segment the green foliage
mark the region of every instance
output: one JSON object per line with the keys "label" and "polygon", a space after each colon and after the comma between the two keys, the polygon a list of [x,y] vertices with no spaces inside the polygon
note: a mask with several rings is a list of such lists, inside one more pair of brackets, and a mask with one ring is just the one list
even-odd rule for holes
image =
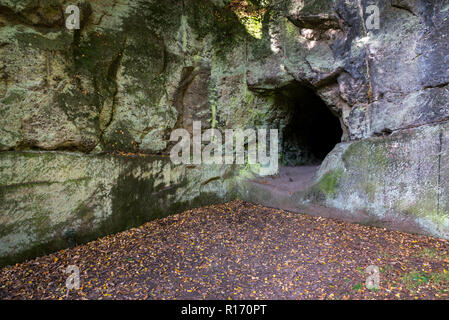
{"label": "green foliage", "polygon": [[351,288],[355,291],[363,290],[363,285],[362,283],[358,283],[356,284]]}
{"label": "green foliage", "polygon": [[449,258],[446,254],[441,253],[440,250],[439,250],[435,248],[428,248],[426,247],[421,250],[418,255],[420,257],[429,260],[438,260],[438,261],[442,260],[447,259]]}
{"label": "green foliage", "polygon": [[414,271],[406,274],[402,276],[402,280],[407,287],[413,289],[417,287],[418,285],[423,284],[429,282],[430,278],[431,277],[427,274],[423,272]]}
{"label": "green foliage", "polygon": [[253,37],[257,39],[262,39],[262,34],[263,20],[264,16],[267,11],[266,7],[270,4],[268,0],[233,0],[230,5],[232,9],[246,29],[249,34]]}
{"label": "green foliage", "polygon": [[445,285],[449,284],[449,273],[445,270],[442,272],[430,272],[414,271],[406,274],[402,276],[402,281],[409,289],[414,290],[419,286],[427,283],[431,283],[435,285]]}

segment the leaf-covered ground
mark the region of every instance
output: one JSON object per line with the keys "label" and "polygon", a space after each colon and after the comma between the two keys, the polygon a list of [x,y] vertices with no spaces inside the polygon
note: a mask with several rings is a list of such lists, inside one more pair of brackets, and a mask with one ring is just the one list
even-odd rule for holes
{"label": "leaf-covered ground", "polygon": [[[79,247],[65,250],[21,264],[0,269],[0,299],[368,299],[449,299],[449,242],[442,240],[292,213],[236,201],[230,203],[202,208],[148,223],[141,227],[106,237]],[[65,271],[68,265],[77,265],[81,273],[80,289],[67,292]],[[380,268],[380,289],[368,290],[365,286],[367,275],[364,270],[371,264]]]}

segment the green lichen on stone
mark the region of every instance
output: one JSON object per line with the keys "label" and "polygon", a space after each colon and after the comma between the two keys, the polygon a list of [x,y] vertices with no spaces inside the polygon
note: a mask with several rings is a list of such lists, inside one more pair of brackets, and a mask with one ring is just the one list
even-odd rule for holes
{"label": "green lichen on stone", "polygon": [[73,36],[68,32],[61,32],[49,33],[44,35],[33,30],[29,30],[28,32],[17,32],[15,36],[19,43],[23,48],[30,47],[28,48],[38,49],[46,51],[58,51],[69,52],[71,48],[73,40]]}
{"label": "green lichen on stone", "polygon": [[343,174],[343,169],[328,172],[322,177],[318,183],[319,188],[326,196],[331,197],[335,195],[337,193],[339,184]]}
{"label": "green lichen on stone", "polygon": [[377,190],[377,186],[375,182],[373,181],[365,181],[362,185],[363,190],[366,194],[367,195],[370,202],[373,202],[375,199],[376,194]]}
{"label": "green lichen on stone", "polygon": [[[21,88],[10,88],[2,99],[0,99],[0,103],[2,103],[6,105],[12,105],[21,101],[25,99],[25,98],[29,93],[30,92],[26,90]],[[5,111],[0,110],[0,114],[4,112]]]}
{"label": "green lichen on stone", "polygon": [[107,137],[103,141],[105,151],[113,151],[117,150],[129,152],[133,152],[137,151],[137,146],[134,140],[132,135],[127,128],[132,128],[132,124],[125,120],[114,123]]}
{"label": "green lichen on stone", "polygon": [[374,140],[367,140],[356,142],[350,145],[344,153],[342,157],[344,163],[346,167],[356,167],[363,170],[372,169],[376,170],[379,172],[383,172],[386,170],[393,160],[388,158],[387,154],[388,150],[388,145],[385,141],[372,139]]}
{"label": "green lichen on stone", "polygon": [[231,51],[235,47],[245,40],[248,34],[244,27],[239,21],[238,17],[234,13],[229,6],[224,7],[220,7],[214,4],[210,1],[196,0],[189,0],[187,5],[185,7],[185,11],[187,18],[187,23],[194,33],[197,41],[203,41],[206,37],[211,36],[213,48],[221,57],[225,57],[227,52]]}
{"label": "green lichen on stone", "polygon": [[446,207],[445,208],[446,204],[442,203],[438,204],[438,195],[431,191],[429,191],[420,197],[420,200],[411,205],[397,204],[405,214],[410,214],[414,216],[419,218],[428,219],[436,225],[441,226],[449,224],[449,214]]}

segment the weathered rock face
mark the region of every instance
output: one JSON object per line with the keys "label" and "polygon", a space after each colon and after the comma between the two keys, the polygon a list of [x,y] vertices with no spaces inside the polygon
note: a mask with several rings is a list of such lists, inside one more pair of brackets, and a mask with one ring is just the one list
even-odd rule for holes
{"label": "weathered rock face", "polygon": [[448,42],[444,40],[449,32],[448,1],[436,1],[431,4],[427,1],[379,1],[381,28],[377,30],[367,30],[365,23],[368,15],[361,15],[373,1],[280,1],[274,1],[273,6],[278,9],[270,18],[267,29],[267,45],[274,54],[268,55],[266,65],[256,56],[254,70],[249,66],[248,84],[253,88],[261,91],[280,88],[287,82],[294,80],[313,87],[326,103],[340,115],[346,132],[345,140],[361,139],[410,127],[446,120],[448,116],[447,98],[449,78],[447,65],[448,53]]}
{"label": "weathered rock face", "polygon": [[[361,211],[370,217],[372,223],[383,225],[387,223],[391,226],[410,231],[417,231],[449,239],[449,202],[448,195],[449,187],[448,183],[449,171],[448,163],[449,150],[446,142],[449,137],[448,123],[428,125],[413,129],[405,130],[384,138],[371,138],[356,142],[343,144],[330,155],[328,162],[323,164],[318,176],[320,180],[311,193],[311,198],[318,196],[327,206],[341,209],[354,213],[354,221]],[[333,156],[336,160],[330,160]]]}
{"label": "weathered rock face", "polygon": [[[168,158],[153,155],[168,153],[170,132],[176,128],[191,129],[193,120],[202,120],[203,129],[242,121],[230,108],[218,107],[232,95],[235,109],[247,96],[243,53],[245,46],[246,31],[232,11],[223,4],[196,0],[182,1],[80,1],[81,29],[72,31],[65,28],[66,8],[70,1],[6,1],[0,0],[0,190],[0,264],[16,261],[124,229],[195,206],[228,200],[234,198],[233,167],[172,166]],[[237,94],[228,90],[241,90]]]}
{"label": "weathered rock face", "polygon": [[147,221],[183,211],[189,208],[230,200],[235,194],[231,167],[204,166],[198,167],[174,166],[168,158],[153,156],[137,156],[133,157],[98,155],[84,155],[60,152],[22,152],[2,152],[0,156],[0,164],[2,172],[0,183],[1,218],[0,233],[0,263],[4,264],[45,253],[49,251],[94,239],[101,235],[109,234],[140,225]]}
{"label": "weathered rock face", "polygon": [[323,163],[316,179],[316,184],[306,192],[299,192],[287,199],[270,199],[270,194],[246,184],[252,191],[242,190],[241,196],[247,199],[290,209],[310,210],[309,204],[319,204],[338,209],[334,215],[356,221],[449,238],[448,188],[445,182],[449,177],[446,158],[449,82],[447,62],[449,58],[448,43],[445,39],[449,36],[449,1],[379,1],[380,15],[380,30],[368,30],[365,23],[368,16],[365,11],[372,1],[338,1],[273,1],[276,13],[271,16],[267,27],[273,53],[263,65],[259,60],[253,70],[249,65],[248,85],[261,92],[283,88],[287,82],[295,81],[315,89],[317,93],[341,119],[345,143],[338,145]]}
{"label": "weathered rock face", "polygon": [[[82,13],[81,30],[73,32],[64,29],[64,15],[65,1],[23,2],[22,6],[2,0],[1,57],[2,86],[0,92],[2,110],[0,148],[6,150],[30,147],[48,150],[70,149],[85,152],[110,150],[154,152],[161,152],[167,148],[167,136],[173,128],[187,125],[195,118],[211,123],[211,115],[208,94],[210,79],[218,77],[216,68],[224,67],[226,62],[219,61],[219,49],[222,56],[232,55],[232,46],[226,44],[228,32],[238,38],[238,30],[240,26],[230,10],[224,11],[211,3],[204,4],[200,1],[188,1],[185,5],[180,1],[120,1],[111,4],[107,1],[87,1],[79,3]],[[219,20],[213,14],[223,11],[223,20]],[[210,66],[216,59],[215,68]],[[46,18],[51,13],[52,19]]]}
{"label": "weathered rock face", "polygon": [[[154,156],[167,154],[171,146],[169,139],[171,131],[178,128],[192,129],[193,121],[201,120],[203,129],[272,127],[284,130],[295,126],[290,115],[292,108],[312,110],[314,106],[306,92],[314,92],[340,120],[343,142],[326,158],[317,177],[315,186],[286,200],[293,206],[305,208],[312,203],[348,211],[355,221],[397,221],[389,226],[406,230],[405,224],[419,226],[410,230],[449,238],[448,175],[446,156],[449,84],[449,1],[403,0],[379,1],[380,29],[367,30],[365,9],[374,1],[356,0],[287,0],[255,1],[249,7],[253,15],[236,13],[234,0],[113,0],[77,1],[81,12],[81,30],[70,31],[65,28],[66,8],[71,2],[66,0],[20,1],[0,0],[0,255],[5,263],[68,245],[72,238],[79,241],[121,230],[190,206],[234,198],[237,186],[241,197],[255,199],[242,182],[234,183],[240,171],[246,179],[248,173],[235,167],[173,167],[167,159]],[[300,153],[299,162],[309,159],[308,149],[300,145],[288,151]]]}

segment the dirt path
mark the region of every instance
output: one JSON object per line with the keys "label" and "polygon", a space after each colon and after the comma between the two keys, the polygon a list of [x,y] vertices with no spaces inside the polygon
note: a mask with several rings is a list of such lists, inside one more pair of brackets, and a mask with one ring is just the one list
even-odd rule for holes
{"label": "dirt path", "polygon": [[269,177],[259,178],[253,181],[256,183],[262,184],[265,188],[271,191],[280,194],[289,195],[295,192],[300,191],[304,191],[308,188],[313,184],[316,173],[320,166],[299,166],[297,167],[281,167],[278,175]]}
{"label": "dirt path", "polygon": [[[9,299],[190,299],[361,299],[415,299],[419,298],[438,299],[449,299],[449,245],[447,241],[390,231],[271,209],[238,201],[231,203],[192,210],[115,235],[106,237],[90,243],[0,270],[0,299]],[[81,288],[68,293],[65,284],[67,276],[64,272],[68,265],[77,265],[81,272]],[[380,289],[370,291],[365,288],[365,268],[373,264],[380,268]]]}

